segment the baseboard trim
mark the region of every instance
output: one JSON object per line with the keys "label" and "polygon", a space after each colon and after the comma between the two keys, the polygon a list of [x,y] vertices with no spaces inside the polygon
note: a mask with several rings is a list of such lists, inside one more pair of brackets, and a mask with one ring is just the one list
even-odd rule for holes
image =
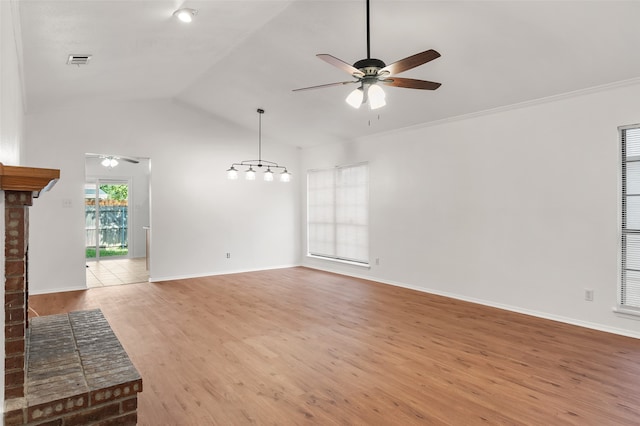
{"label": "baseboard trim", "polygon": [[291,268],[296,267],[301,265],[293,264],[291,265],[285,265],[266,267],[251,269],[241,269],[210,272],[194,274],[171,276],[149,277],[149,282],[160,282],[178,280],[197,278],[201,278],[211,276],[226,275],[242,273],[253,272],[268,270]]}
{"label": "baseboard trim", "polygon": [[73,286],[75,287],[62,287],[50,289],[46,289],[45,291],[39,290],[35,290],[29,289],[29,295],[41,295],[46,294],[66,292],[75,291],[81,291],[88,290],[88,287],[84,286],[78,287]]}

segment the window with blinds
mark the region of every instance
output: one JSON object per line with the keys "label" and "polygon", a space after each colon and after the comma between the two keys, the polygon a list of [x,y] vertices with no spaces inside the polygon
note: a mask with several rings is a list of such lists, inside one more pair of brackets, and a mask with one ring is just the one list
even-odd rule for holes
{"label": "window with blinds", "polygon": [[308,172],[307,188],[308,200],[308,253],[311,255],[365,264],[369,264],[368,215],[368,164],[361,164],[338,167],[332,169],[314,170]]}
{"label": "window with blinds", "polygon": [[621,128],[622,172],[622,257],[622,273],[620,301],[621,306],[640,309],[640,125]]}

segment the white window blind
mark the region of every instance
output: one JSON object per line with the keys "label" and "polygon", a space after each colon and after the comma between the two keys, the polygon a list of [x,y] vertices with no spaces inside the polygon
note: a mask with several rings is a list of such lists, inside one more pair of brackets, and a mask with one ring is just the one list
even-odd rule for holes
{"label": "white window blind", "polygon": [[625,307],[640,308],[640,125],[621,128],[622,173],[622,275],[620,301],[621,306]]}
{"label": "white window blind", "polygon": [[368,164],[358,164],[323,170],[313,170],[308,172],[308,253],[312,255],[367,264],[369,263],[368,244]]}

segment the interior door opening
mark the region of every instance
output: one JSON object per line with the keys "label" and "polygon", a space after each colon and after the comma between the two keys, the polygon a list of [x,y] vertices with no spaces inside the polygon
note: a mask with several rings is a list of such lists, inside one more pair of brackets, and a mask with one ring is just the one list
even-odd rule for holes
{"label": "interior door opening", "polygon": [[137,283],[149,281],[151,265],[148,246],[151,223],[151,158],[108,154],[86,153],[85,158],[85,259],[86,284],[88,288]]}

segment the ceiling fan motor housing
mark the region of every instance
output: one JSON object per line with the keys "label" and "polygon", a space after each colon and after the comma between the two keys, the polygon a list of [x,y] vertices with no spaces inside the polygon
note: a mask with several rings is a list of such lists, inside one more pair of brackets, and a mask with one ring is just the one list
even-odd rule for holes
{"label": "ceiling fan motor housing", "polygon": [[382,60],[371,58],[366,58],[368,59],[363,59],[356,62],[353,67],[358,69],[362,71],[366,76],[377,75],[378,71],[387,66]]}

